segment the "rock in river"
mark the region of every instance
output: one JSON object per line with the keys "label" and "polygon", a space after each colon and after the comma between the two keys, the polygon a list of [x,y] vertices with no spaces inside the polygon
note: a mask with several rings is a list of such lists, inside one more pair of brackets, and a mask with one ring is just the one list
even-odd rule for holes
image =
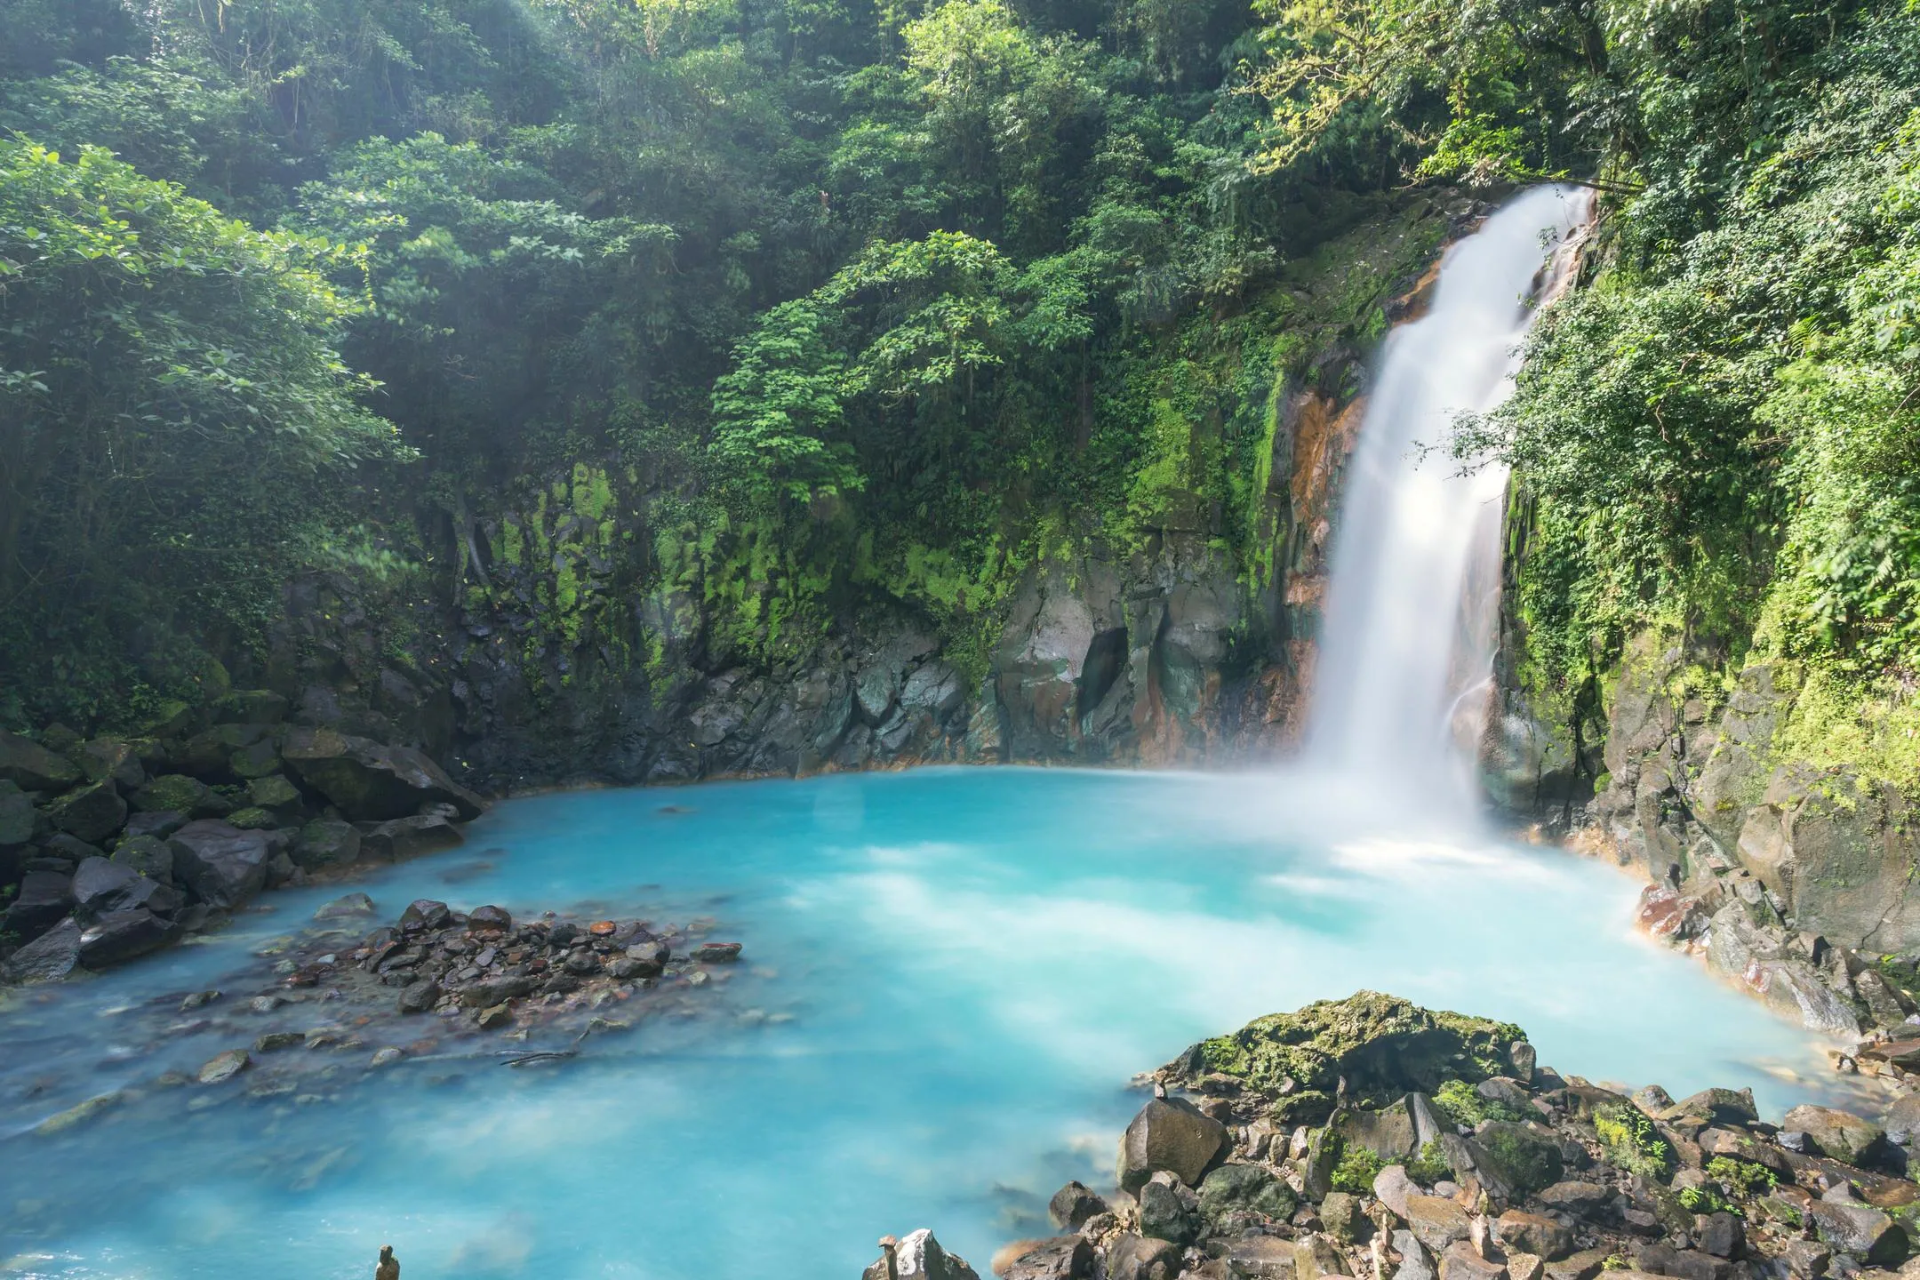
{"label": "rock in river", "polygon": [[1120,1143],[1117,1180],[1123,1189],[1136,1192],[1156,1171],[1167,1170],[1189,1186],[1198,1184],[1229,1143],[1226,1127],[1202,1114],[1191,1104],[1179,1099],[1155,1099],[1147,1103],[1130,1124]]}
{"label": "rock in river", "polygon": [[197,1073],[197,1080],[204,1085],[223,1083],[244,1071],[252,1064],[248,1050],[235,1049],[223,1052],[203,1065]]}
{"label": "rock in river", "polygon": [[268,840],[263,832],[238,829],[220,820],[204,819],[187,823],[170,838],[169,846],[174,854],[175,875],[189,887],[200,900],[216,908],[233,908],[244,904],[265,886],[268,856]]}

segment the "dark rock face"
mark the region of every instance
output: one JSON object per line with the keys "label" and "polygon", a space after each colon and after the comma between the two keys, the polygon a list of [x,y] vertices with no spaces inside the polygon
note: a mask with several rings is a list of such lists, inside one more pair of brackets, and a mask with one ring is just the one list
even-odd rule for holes
{"label": "dark rock face", "polygon": [[[1739,673],[1737,687],[1717,711],[1672,693],[1675,675],[1693,659],[1669,637],[1649,631],[1629,643],[1611,693],[1602,753],[1594,760],[1596,743],[1584,744],[1583,765],[1576,769],[1560,744],[1556,776],[1496,782],[1493,789],[1517,812],[1571,820],[1623,863],[1635,864],[1681,899],[1699,901],[1705,919],[1736,898],[1749,925],[1764,932],[1791,917],[1795,932],[1820,935],[1841,947],[1893,954],[1920,947],[1920,889],[1907,874],[1918,855],[1909,801],[1895,788],[1777,758],[1772,743],[1800,695],[1800,673],[1790,662],[1760,664]],[[1781,975],[1776,984],[1804,996],[1817,977],[1780,957],[1761,955],[1762,966]],[[1544,740],[1557,732],[1518,713],[1508,718],[1519,735]],[[1605,784],[1588,805],[1573,775]],[[1483,772],[1500,776],[1512,762],[1489,760]],[[1698,931],[1680,912],[1666,929]],[[1842,1004],[1865,999],[1848,985]],[[1821,1015],[1824,1030],[1840,1030],[1832,1015]]]}
{"label": "dark rock face", "polygon": [[1225,1127],[1182,1100],[1155,1099],[1147,1104],[1134,1119],[1121,1140],[1117,1180],[1122,1189],[1135,1192],[1158,1171],[1168,1171],[1190,1186],[1198,1183],[1209,1168],[1220,1158],[1228,1142]]}
{"label": "dark rock face", "polygon": [[296,865],[312,869],[350,865],[359,859],[362,846],[361,832],[350,823],[336,820],[316,819],[302,827],[291,848],[291,856]]}
{"label": "dark rock face", "polygon": [[377,823],[363,824],[360,831],[360,856],[380,861],[398,861],[458,846],[464,838],[459,828],[441,814],[411,816]]}
{"label": "dark rock face", "polygon": [[82,941],[82,931],[78,923],[68,917],[17,951],[0,967],[0,977],[10,982],[26,985],[63,979],[78,966]]}
{"label": "dark rock face", "polygon": [[268,839],[262,832],[239,829],[219,820],[198,820],[184,825],[170,840],[176,876],[191,889],[197,899],[215,908],[230,909],[245,904],[265,886],[269,855]]}
{"label": "dark rock face", "polygon": [[53,871],[31,870],[23,877],[17,895],[5,914],[5,928],[23,938],[35,938],[66,916],[73,906],[73,878],[69,875]]}
{"label": "dark rock face", "polygon": [[102,914],[80,934],[79,963],[90,969],[106,968],[160,948],[178,936],[178,927],[141,906]]}
{"label": "dark rock face", "polygon": [[424,805],[450,804],[462,821],[477,817],[486,807],[477,795],[452,781],[427,755],[413,748],[389,746],[322,728],[296,728],[289,733],[281,753],[288,766],[306,783],[356,821],[384,822],[416,815]]}
{"label": "dark rock face", "polygon": [[96,844],[120,829],[129,809],[112,781],[104,781],[76,789],[61,798],[50,807],[49,815],[54,825],[81,840]]}
{"label": "dark rock face", "polygon": [[150,835],[135,835],[123,838],[113,852],[111,861],[138,874],[163,884],[171,884],[173,879],[173,855],[170,847],[160,839]]}
{"label": "dark rock face", "polygon": [[46,792],[62,791],[82,780],[82,771],[74,762],[49,750],[30,739],[0,730],[0,780],[10,781],[25,791]]}

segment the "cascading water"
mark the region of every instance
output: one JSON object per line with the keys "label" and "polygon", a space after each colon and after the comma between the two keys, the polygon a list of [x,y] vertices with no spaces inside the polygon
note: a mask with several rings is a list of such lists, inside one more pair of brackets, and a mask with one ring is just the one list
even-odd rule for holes
{"label": "cascading water", "polygon": [[1413,786],[1428,801],[1456,807],[1466,794],[1464,764],[1454,742],[1478,738],[1497,628],[1500,505],[1507,470],[1494,463],[1463,474],[1444,449],[1456,415],[1492,409],[1511,392],[1519,345],[1542,298],[1550,296],[1569,260],[1572,233],[1585,222],[1589,201],[1578,189],[1556,186],[1532,189],[1509,203],[1445,255],[1429,313],[1390,334],[1346,480],[1307,743],[1309,759],[1320,765]]}

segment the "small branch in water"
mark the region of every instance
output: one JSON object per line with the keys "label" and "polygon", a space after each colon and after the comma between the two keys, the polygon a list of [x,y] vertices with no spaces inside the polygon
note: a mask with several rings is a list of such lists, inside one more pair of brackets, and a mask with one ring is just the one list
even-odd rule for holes
{"label": "small branch in water", "polygon": [[575,1058],[579,1054],[575,1048],[557,1051],[545,1051],[526,1054],[507,1059],[502,1063],[506,1066],[516,1067],[543,1062]]}

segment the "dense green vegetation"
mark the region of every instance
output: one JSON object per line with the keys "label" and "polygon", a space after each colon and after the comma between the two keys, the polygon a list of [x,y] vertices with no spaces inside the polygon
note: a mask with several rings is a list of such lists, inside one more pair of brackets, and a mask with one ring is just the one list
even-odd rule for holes
{"label": "dense green vegetation", "polygon": [[[1581,709],[1633,630],[1670,626],[1720,666],[1757,652],[1805,659],[1826,714],[1804,749],[1883,755],[1908,714],[1920,565],[1913,356],[1920,351],[1920,19],[1899,3],[1561,0],[276,0],[238,3],[0,0],[0,167],[0,433],[8,484],[0,576],[0,715],[14,720],[135,718],[141,700],[208,679],[206,654],[257,645],[280,581],[332,567],[414,598],[479,609],[514,592],[546,616],[531,644],[588,642],[643,662],[655,642],[608,587],[670,587],[713,613],[716,651],[769,663],[866,598],[916,607],[965,655],[1034,555],[1095,536],[1127,542],[1193,505],[1243,563],[1273,534],[1255,516],[1275,386],[1307,369],[1299,274],[1329,239],[1388,213],[1408,184],[1576,178],[1602,193],[1586,286],[1535,333],[1519,396],[1462,436],[1516,463],[1527,547],[1519,604],[1531,637],[1530,679]],[[1332,317],[1346,338],[1378,330],[1377,296]]]}
{"label": "dense green vegetation", "polygon": [[[866,595],[907,602],[957,639],[977,634],[1044,541],[1130,533],[1174,485],[1236,504],[1224,536],[1252,537],[1245,507],[1275,372],[1271,329],[1228,325],[1295,259],[1379,207],[1399,172],[1366,148],[1256,175],[1265,111],[1240,89],[1261,42],[1245,3],[796,0],[295,0],[234,4],[0,3],[0,120],[26,162],[99,190],[99,205],[75,212],[24,187],[12,192],[0,238],[9,447],[49,454],[34,474],[10,467],[5,705],[8,718],[94,720],[204,678],[205,656],[256,646],[276,578],[329,565],[387,581],[390,596],[484,607],[507,596],[546,606],[548,639],[646,655],[630,609],[604,608],[609,582],[680,587],[716,616],[715,648],[770,661]],[[133,351],[88,348],[117,378],[89,385],[88,420],[168,444],[164,477],[65,431],[79,356],[49,350],[48,325],[113,328]],[[213,233],[285,262],[279,300],[247,263],[174,244],[127,211],[142,200],[245,221]],[[88,219],[124,220],[150,263],[126,262],[116,294],[77,289],[57,246],[86,236]],[[156,370],[209,392],[222,371],[247,380],[218,410],[148,396]],[[114,488],[164,498],[166,524],[125,496],[102,501],[141,532],[98,525],[74,494]],[[1200,439],[1175,413],[1231,422]]]}

